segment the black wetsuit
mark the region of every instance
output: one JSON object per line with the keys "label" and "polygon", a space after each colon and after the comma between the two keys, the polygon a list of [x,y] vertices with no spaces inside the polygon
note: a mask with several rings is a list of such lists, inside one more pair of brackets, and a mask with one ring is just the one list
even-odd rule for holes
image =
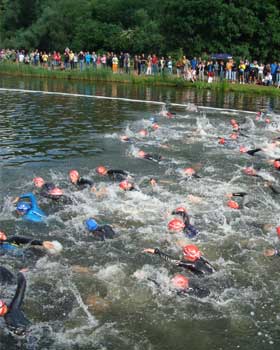
{"label": "black wetsuit", "polygon": [[90,180],[82,178],[79,178],[75,185],[76,185],[77,188],[81,190],[87,188],[87,187],[91,187],[93,186],[93,182]]}
{"label": "black wetsuit", "polygon": [[[7,255],[19,258],[32,257],[35,255],[38,257],[42,256],[42,252],[39,250],[32,247],[35,246],[41,246],[43,245],[43,241],[36,239],[19,236],[13,236],[6,238],[8,239],[4,241],[0,241],[0,255]],[[29,248],[27,249],[22,249],[24,248]]]}
{"label": "black wetsuit", "polygon": [[8,307],[8,311],[4,318],[7,326],[14,334],[19,335],[25,335],[27,329],[30,323],[21,310],[21,308],[24,297],[26,286],[26,281],[24,276],[22,273],[18,273],[17,278],[17,287],[15,295]]}
{"label": "black wetsuit", "polygon": [[114,238],[116,234],[114,230],[108,225],[100,225],[96,230],[92,231],[90,231],[92,234],[94,239],[96,240],[103,241],[106,239],[112,239]]}
{"label": "black wetsuit", "polygon": [[156,162],[158,162],[162,160],[162,156],[157,154],[153,154],[147,153],[142,157],[145,159],[150,160]]}
{"label": "black wetsuit", "polygon": [[172,263],[170,264],[175,265],[181,267],[190,271],[194,274],[200,277],[205,275],[207,274],[211,274],[216,271],[214,269],[207,260],[202,257],[201,257],[194,262],[185,261],[183,260],[179,260],[175,259],[168,255],[162,252],[157,248],[156,248],[154,254],[158,255],[166,261]]}
{"label": "black wetsuit", "polygon": [[249,150],[244,153],[246,153],[251,156],[252,156],[256,155],[254,154],[263,150],[260,148],[255,149]]}
{"label": "black wetsuit", "polygon": [[5,284],[10,284],[14,283],[15,279],[15,276],[6,268],[2,266],[0,266],[0,285]]}
{"label": "black wetsuit", "polygon": [[108,177],[112,180],[114,181],[118,181],[119,182],[124,180],[127,179],[128,175],[128,173],[122,170],[114,169],[109,169],[107,172]]}

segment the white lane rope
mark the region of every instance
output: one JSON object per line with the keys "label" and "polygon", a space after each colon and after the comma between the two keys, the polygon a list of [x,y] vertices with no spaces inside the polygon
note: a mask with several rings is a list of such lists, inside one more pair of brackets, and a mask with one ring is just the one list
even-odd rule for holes
{"label": "white lane rope", "polygon": [[[34,94],[40,94],[60,96],[76,97],[83,98],[88,98],[108,100],[115,100],[127,102],[152,104],[164,106],[166,103],[164,102],[148,100],[129,99],[129,98],[114,97],[94,95],[76,94],[71,93],[53,92],[49,91],[31,90],[22,89],[4,88],[0,88],[0,91],[5,92],[29,93]],[[257,112],[251,111],[240,110],[234,109],[224,108],[220,108],[204,106],[197,106],[198,109],[201,109],[228,112],[234,112],[250,114],[254,114]],[[173,106],[187,108],[189,103],[183,104],[173,103],[169,103],[169,105]]]}

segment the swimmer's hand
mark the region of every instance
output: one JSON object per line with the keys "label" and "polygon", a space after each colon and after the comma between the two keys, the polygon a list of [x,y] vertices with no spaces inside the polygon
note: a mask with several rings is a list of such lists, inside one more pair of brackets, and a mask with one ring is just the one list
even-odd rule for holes
{"label": "swimmer's hand", "polygon": [[17,203],[20,199],[21,198],[17,197],[13,200],[12,199],[12,204],[17,204]]}
{"label": "swimmer's hand", "polygon": [[142,253],[156,254],[155,253],[155,249],[151,248],[147,248],[143,250]]}
{"label": "swimmer's hand", "polygon": [[264,252],[264,256],[269,257],[277,255],[277,250],[273,248],[269,248],[271,249],[266,249]]}

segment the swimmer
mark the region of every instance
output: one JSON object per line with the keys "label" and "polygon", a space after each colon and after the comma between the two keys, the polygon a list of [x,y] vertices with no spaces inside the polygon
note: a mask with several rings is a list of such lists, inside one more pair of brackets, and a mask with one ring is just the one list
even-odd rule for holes
{"label": "swimmer", "polygon": [[91,180],[85,179],[81,177],[80,176],[78,171],[76,170],[70,170],[69,173],[69,178],[71,183],[75,185],[78,189],[84,189],[89,186],[90,187],[94,186],[93,185],[93,183]]}
{"label": "swimmer", "polygon": [[[196,236],[198,234],[198,230],[192,225],[190,223],[190,219],[188,214],[185,208],[183,207],[179,207],[172,211],[172,215],[178,215],[182,217],[183,219],[184,226],[183,231],[186,235],[188,238],[192,238]],[[168,227],[171,231],[172,229],[173,231],[174,227],[176,232],[176,226],[174,219],[169,222]],[[175,223],[175,227],[174,225]]]}
{"label": "swimmer", "polygon": [[194,178],[201,178],[201,176],[199,176],[193,168],[190,167],[188,168],[183,169],[183,174],[187,176],[186,177],[185,179]]}
{"label": "swimmer", "polygon": [[193,281],[181,274],[176,274],[171,280],[173,288],[174,288],[179,296],[189,296],[187,295],[194,296],[200,298],[206,297],[209,296],[210,292],[208,289],[198,287],[196,283],[193,282]]}
{"label": "swimmer", "polygon": [[240,146],[239,150],[241,154],[242,153],[246,153],[251,156],[254,156],[257,152],[264,151],[262,148],[259,148],[247,150],[249,149],[243,146]]}
{"label": "swimmer", "polygon": [[[266,249],[264,252],[264,256],[270,257],[273,256],[280,256],[280,252],[279,249],[275,248],[269,248],[271,249]],[[280,239],[280,226],[277,226],[276,228],[276,232],[279,239]]]}
{"label": "swimmer", "polygon": [[226,194],[226,197],[229,198],[228,203],[227,201],[227,206],[233,209],[239,209],[243,208],[243,203],[239,203],[231,198],[236,197],[238,197],[243,199],[247,194],[246,192],[234,192],[236,193],[232,193]]}
{"label": "swimmer", "polygon": [[135,185],[127,180],[124,180],[120,182],[119,185],[120,189],[124,190],[125,191],[131,191],[135,190],[138,191],[140,190],[136,189]]}
{"label": "swimmer", "polygon": [[108,225],[100,225],[92,218],[90,218],[85,221],[86,228],[87,228],[89,232],[91,232],[94,239],[96,240],[103,241],[106,239],[113,239],[116,235],[115,231]]}
{"label": "swimmer", "polygon": [[98,166],[96,169],[96,171],[99,175],[104,176],[108,176],[110,180],[115,181],[122,181],[128,179],[130,176],[127,172],[122,170],[116,169],[107,169],[106,167],[102,166]]}
{"label": "swimmer", "polygon": [[[39,207],[37,203],[37,201],[33,193],[26,193],[16,198],[16,199],[12,202],[17,203],[16,210],[16,211],[23,219],[34,222],[43,222],[46,217],[46,215]],[[29,201],[24,201],[27,200]]]}
{"label": "swimmer", "polygon": [[22,273],[18,273],[17,278],[17,288],[14,296],[10,304],[8,305],[2,300],[0,300],[0,316],[3,317],[8,328],[12,333],[18,336],[24,336],[27,330],[30,325],[30,321],[26,318],[21,309],[25,293],[26,285],[26,279]]}
{"label": "swimmer", "polygon": [[138,153],[138,157],[144,159],[150,160],[156,162],[160,162],[162,160],[162,156],[157,154],[153,154],[147,153],[142,150],[141,149]]}
{"label": "swimmer", "polygon": [[196,245],[186,245],[183,249],[183,259],[175,259],[169,255],[160,251],[157,247],[156,249],[150,248],[144,249],[143,252],[151,254],[156,255],[173,265],[184,268],[185,269],[200,277],[210,274],[214,273],[215,271],[214,267],[203,257],[201,252]]}
{"label": "swimmer", "polygon": [[45,182],[43,178],[41,177],[35,177],[33,180],[35,187],[39,189],[39,194],[44,197],[51,199],[55,201],[63,202],[65,204],[72,204],[72,200],[69,198],[63,195],[63,191],[52,183]]}
{"label": "swimmer", "polygon": [[7,238],[6,234],[5,233],[0,231],[0,255],[7,254],[12,253],[10,254],[15,254],[20,252],[20,250],[23,254],[26,249],[26,247],[41,247],[45,249],[45,251],[46,251],[52,254],[60,252],[62,249],[62,247],[60,243],[56,241],[44,241],[37,239],[27,237],[19,236],[12,236]]}
{"label": "swimmer", "polygon": [[134,141],[132,139],[125,135],[121,135],[123,136],[120,136],[120,140],[123,142],[126,142],[131,143]]}

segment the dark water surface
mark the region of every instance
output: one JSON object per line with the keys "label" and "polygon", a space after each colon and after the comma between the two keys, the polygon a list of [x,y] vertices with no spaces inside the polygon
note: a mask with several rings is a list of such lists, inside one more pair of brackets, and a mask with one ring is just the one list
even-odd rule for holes
{"label": "dark water surface", "polygon": [[[185,104],[188,108],[171,108],[177,114],[173,120],[158,115],[161,109],[158,105],[114,100],[101,100],[70,96],[61,96],[0,91],[1,220],[0,229],[8,235],[18,234],[61,242],[64,248],[60,256],[20,257],[0,256],[0,264],[15,272],[22,267],[29,267],[24,312],[33,323],[27,339],[16,339],[6,331],[4,324],[0,319],[0,349],[73,349],[156,350],[279,349],[280,335],[279,257],[265,258],[262,250],[278,245],[275,228],[279,223],[279,198],[266,188],[262,179],[245,176],[242,171],[243,166],[261,166],[264,177],[278,184],[280,175],[267,163],[267,159],[280,157],[279,147],[254,158],[239,152],[239,144],[251,148],[268,146],[270,140],[277,135],[280,108],[279,99],[259,96],[217,93],[202,91],[109,84],[93,84],[63,81],[1,78],[0,87],[107,96]],[[185,206],[200,234],[193,240],[218,270],[215,274],[197,282],[208,287],[212,293],[205,299],[177,296],[170,286],[170,279],[177,272],[184,272],[153,256],[140,253],[145,248],[158,247],[176,257],[180,256],[182,245],[191,241],[180,234],[170,234],[167,229],[172,210],[181,205]],[[49,215],[44,225],[24,222],[15,216],[12,199],[20,194],[34,190],[32,179],[39,176],[60,186],[73,201],[72,205],[61,206],[38,197],[40,205]],[[98,176],[94,170],[100,164],[129,171],[139,187],[140,192],[122,192],[118,185]],[[91,216],[95,217],[99,223],[109,223],[119,235],[112,241],[94,242],[84,227],[84,220]],[[75,191],[67,179],[69,169],[78,169],[82,176],[92,179],[98,189],[107,188],[106,195],[99,196],[89,190]],[[230,118],[234,118],[244,125],[245,137],[241,137],[235,149],[225,148],[217,144],[218,136],[228,137],[231,133]],[[256,111],[262,109],[273,112],[271,124],[257,123],[254,114],[195,109],[194,105]],[[225,193],[244,191],[249,193],[243,210],[235,211],[227,207]],[[137,158],[139,149],[163,155],[160,164]],[[160,129],[152,132],[145,138],[137,134],[140,129],[152,127],[149,118],[156,114]],[[182,169],[191,166],[197,167],[201,179],[187,179],[182,178]],[[15,287],[0,287],[0,298],[10,301]],[[153,176],[159,180],[157,188],[150,187],[147,180]],[[122,143],[119,138],[126,133],[134,143]],[[194,204],[189,195],[199,196],[202,200]],[[263,224],[271,224],[272,228],[265,229]]]}

